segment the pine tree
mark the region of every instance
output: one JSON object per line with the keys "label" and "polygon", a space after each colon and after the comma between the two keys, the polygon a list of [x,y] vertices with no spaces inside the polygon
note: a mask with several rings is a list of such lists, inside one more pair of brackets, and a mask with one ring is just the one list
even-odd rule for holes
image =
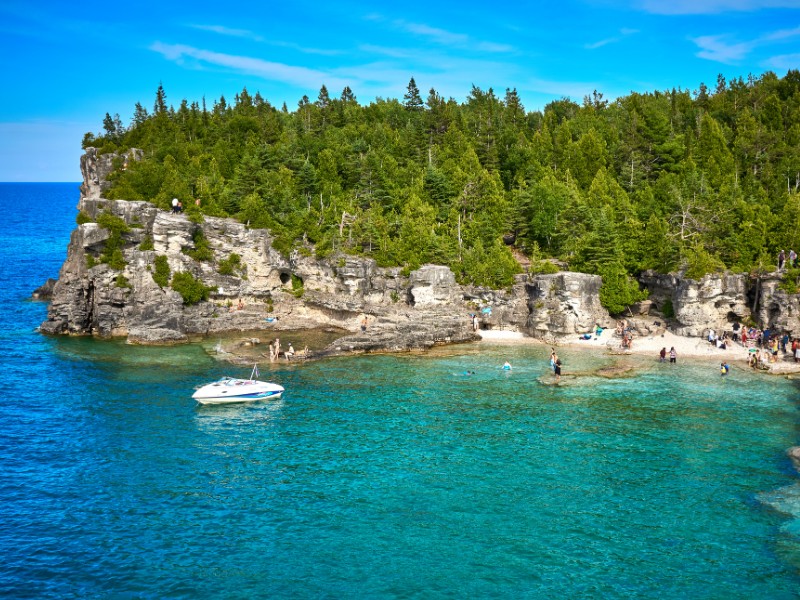
{"label": "pine tree", "polygon": [[159,83],[154,104],[154,108],[153,111],[155,115],[160,115],[166,113],[167,109],[166,100],[166,94],[164,90],[163,85]]}
{"label": "pine tree", "polygon": [[413,77],[412,76],[407,86],[407,90],[404,96],[404,105],[407,110],[418,111],[423,109],[424,105],[418,88]]}

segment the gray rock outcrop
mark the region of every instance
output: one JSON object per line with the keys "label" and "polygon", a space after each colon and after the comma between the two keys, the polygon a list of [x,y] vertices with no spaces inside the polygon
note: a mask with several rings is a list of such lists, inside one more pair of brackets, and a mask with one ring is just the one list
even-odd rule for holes
{"label": "gray rock outcrop", "polygon": [[748,283],[745,275],[724,274],[710,274],[699,280],[693,280],[673,274],[659,274],[652,272],[646,272],[640,277],[640,281],[650,292],[650,299],[656,309],[663,310],[668,300],[671,304],[674,315],[673,331],[680,335],[700,337],[709,329],[722,330],[729,329],[734,320],[740,322],[751,314],[748,305]]}
{"label": "gray rock outcrop", "polygon": [[649,290],[652,308],[664,312],[668,304],[673,314],[671,330],[680,335],[703,337],[711,328],[717,331],[729,330],[734,322],[752,321],[762,327],[780,331],[787,331],[800,336],[800,295],[788,293],[780,288],[783,278],[783,272],[766,273],[757,278],[746,274],[716,273],[707,275],[698,281],[675,274],[661,274],[645,271],[638,280]]}
{"label": "gray rock outcrop", "polygon": [[32,294],[31,299],[36,300],[48,301],[52,299],[53,293],[54,288],[57,280],[52,278],[48,278],[44,284],[36,289]]}
{"label": "gray rock outcrop", "polygon": [[144,153],[138,149],[132,149],[120,155],[112,153],[98,154],[96,148],[89,147],[81,157],[80,166],[83,177],[83,182],[80,188],[82,198],[101,198],[111,185],[107,177],[117,168],[126,169],[129,163],[135,160],[139,160]]}
{"label": "gray rock outcrop", "polygon": [[596,325],[608,326],[611,320],[609,314],[600,304],[599,292],[602,281],[601,276],[570,272],[536,276],[527,286],[529,316],[526,323],[526,330],[534,337],[548,338],[554,335],[563,335],[593,331]]}

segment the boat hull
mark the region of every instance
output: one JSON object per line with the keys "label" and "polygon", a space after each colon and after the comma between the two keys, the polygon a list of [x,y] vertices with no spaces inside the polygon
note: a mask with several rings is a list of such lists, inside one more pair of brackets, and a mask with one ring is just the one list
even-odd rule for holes
{"label": "boat hull", "polygon": [[225,404],[251,402],[268,399],[279,399],[285,390],[282,386],[269,382],[230,378],[224,378],[218,381],[208,384],[199,388],[192,396],[199,404]]}

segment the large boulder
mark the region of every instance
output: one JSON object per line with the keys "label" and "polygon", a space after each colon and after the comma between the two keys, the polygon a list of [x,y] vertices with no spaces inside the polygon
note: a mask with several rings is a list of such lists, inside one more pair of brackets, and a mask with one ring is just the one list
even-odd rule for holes
{"label": "large boulder", "polygon": [[433,306],[452,303],[456,299],[461,297],[462,293],[461,288],[457,284],[453,273],[447,266],[425,265],[410,274],[409,283],[410,287],[409,292],[413,305],[418,307]]}

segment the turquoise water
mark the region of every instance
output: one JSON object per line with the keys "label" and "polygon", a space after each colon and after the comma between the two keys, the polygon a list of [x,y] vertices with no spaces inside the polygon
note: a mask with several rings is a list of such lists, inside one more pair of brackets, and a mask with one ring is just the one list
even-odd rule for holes
{"label": "turquoise water", "polygon": [[[8,218],[0,226],[2,316],[0,322],[6,379],[6,397],[0,407],[0,596],[39,598],[432,598],[494,597],[515,598],[797,598],[800,587],[800,491],[784,450],[798,442],[798,388],[784,379],[758,377],[739,369],[722,379],[712,363],[663,365],[643,360],[635,377],[623,379],[567,378],[563,387],[545,386],[548,350],[527,346],[462,346],[423,356],[371,356],[262,368],[262,374],[288,388],[283,400],[237,406],[199,407],[189,397],[194,386],[224,374],[247,375],[249,370],[215,363],[199,346],[144,348],[113,342],[42,337],[33,329],[45,316],[45,305],[23,300],[47,276],[56,276],[74,220],[77,193],[73,185],[0,187],[0,204]],[[612,359],[563,350],[565,374],[590,371]],[[509,374],[496,368],[507,359],[515,366]]]}

